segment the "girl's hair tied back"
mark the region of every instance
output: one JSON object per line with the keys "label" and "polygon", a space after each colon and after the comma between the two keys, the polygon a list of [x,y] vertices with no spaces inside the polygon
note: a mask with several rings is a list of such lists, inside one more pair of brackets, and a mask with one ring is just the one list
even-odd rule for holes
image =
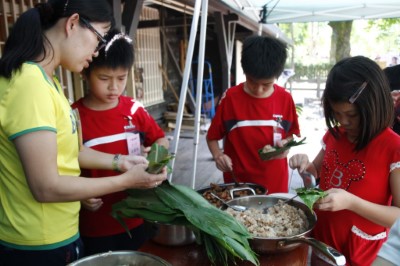
{"label": "girl's hair tied back", "polygon": [[35,8],[38,10],[41,22],[42,25],[46,25],[53,21],[52,20],[54,16],[54,10],[52,6],[48,3],[39,3],[35,5]]}

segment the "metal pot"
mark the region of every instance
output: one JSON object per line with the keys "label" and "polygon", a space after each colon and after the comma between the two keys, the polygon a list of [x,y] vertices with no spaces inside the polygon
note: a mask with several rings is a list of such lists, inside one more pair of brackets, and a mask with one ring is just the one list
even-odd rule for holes
{"label": "metal pot", "polygon": [[108,266],[131,265],[136,265],[149,266],[147,265],[156,266],[172,266],[171,264],[156,256],[147,253],[135,251],[109,251],[109,252],[97,254],[91,256],[85,257],[70,264],[67,266]]}
{"label": "metal pot", "polygon": [[221,184],[215,184],[215,186],[217,186],[223,190],[227,190],[226,191],[230,197],[231,198],[225,198],[220,195],[217,191],[214,191],[213,186],[209,186],[201,188],[202,189],[197,190],[198,193],[202,195],[213,204],[218,207],[222,206],[218,204],[214,204],[218,201],[209,200],[213,197],[207,198],[207,195],[206,197],[207,192],[211,191],[219,196],[225,200],[228,201],[235,198],[241,196],[237,196],[237,194],[246,193],[246,195],[264,195],[269,191],[262,186],[257,184],[251,183],[240,183],[240,186],[238,186],[234,183],[225,183]]}
{"label": "metal pot", "polygon": [[[273,253],[286,252],[295,249],[302,243],[308,244],[319,250],[331,260],[338,265],[345,265],[346,261],[345,257],[335,249],[313,238],[308,237],[310,234],[316,223],[317,219],[316,215],[303,203],[295,200],[292,200],[286,203],[302,210],[303,210],[306,215],[309,224],[308,228],[305,232],[289,237],[281,237],[271,238],[255,237],[249,240],[249,244],[256,253]],[[229,204],[246,206],[250,208],[261,209],[263,210],[275,204],[280,200],[288,200],[284,197],[271,195],[263,195],[261,196],[251,196],[236,198],[229,201]],[[226,207],[221,208],[225,209]]]}
{"label": "metal pot", "polygon": [[158,230],[157,234],[151,240],[161,245],[174,246],[180,246],[190,244],[195,242],[195,236],[192,230],[187,227],[183,225],[179,225],[167,224],[156,223]]}

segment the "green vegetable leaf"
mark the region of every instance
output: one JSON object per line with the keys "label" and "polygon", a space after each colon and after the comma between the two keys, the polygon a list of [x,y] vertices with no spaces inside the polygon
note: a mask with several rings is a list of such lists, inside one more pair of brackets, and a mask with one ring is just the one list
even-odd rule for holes
{"label": "green vegetable leaf", "polygon": [[258,152],[259,155],[262,160],[268,160],[278,155],[291,148],[292,147],[304,144],[306,138],[305,136],[302,140],[298,141],[297,141],[293,139],[288,142],[282,147],[275,146],[271,147],[275,150],[268,152],[263,152],[263,148],[259,149]]}
{"label": "green vegetable leaf", "polygon": [[312,212],[313,214],[313,206],[315,202],[322,198],[326,196],[327,194],[326,192],[318,188],[300,188],[296,189],[297,196],[299,196]]}
{"label": "green vegetable leaf", "polygon": [[147,170],[146,171],[153,174],[157,174],[161,172],[162,169],[166,166],[167,166],[169,171],[171,171],[170,167],[168,165],[170,161],[174,156],[170,155],[167,149],[163,146],[156,143],[154,143],[151,147],[151,149],[147,157],[148,162],[149,160],[149,165]]}

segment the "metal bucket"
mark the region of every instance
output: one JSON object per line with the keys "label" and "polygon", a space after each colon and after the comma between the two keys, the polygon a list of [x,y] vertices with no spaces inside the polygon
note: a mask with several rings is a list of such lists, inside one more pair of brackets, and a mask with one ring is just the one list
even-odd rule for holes
{"label": "metal bucket", "polygon": [[134,251],[109,251],[109,252],[97,254],[91,256],[85,257],[70,264],[67,266],[118,266],[122,265],[153,266],[172,266],[171,264],[156,256],[147,253]]}
{"label": "metal bucket", "polygon": [[157,223],[158,231],[152,239],[156,243],[169,246],[179,246],[191,244],[195,242],[195,236],[192,230],[187,227],[183,225],[163,224]]}

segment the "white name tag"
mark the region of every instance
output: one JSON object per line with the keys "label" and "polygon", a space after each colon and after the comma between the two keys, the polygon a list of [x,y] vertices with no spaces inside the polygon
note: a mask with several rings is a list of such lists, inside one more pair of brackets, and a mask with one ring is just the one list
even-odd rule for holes
{"label": "white name tag", "polygon": [[274,146],[277,146],[278,141],[281,141],[282,139],[282,134],[280,133],[274,133],[273,136],[273,140]]}
{"label": "white name tag", "polygon": [[129,155],[141,155],[141,148],[140,137],[139,133],[135,133],[129,132],[130,133],[125,133],[127,134],[126,138],[127,140],[127,144]]}

